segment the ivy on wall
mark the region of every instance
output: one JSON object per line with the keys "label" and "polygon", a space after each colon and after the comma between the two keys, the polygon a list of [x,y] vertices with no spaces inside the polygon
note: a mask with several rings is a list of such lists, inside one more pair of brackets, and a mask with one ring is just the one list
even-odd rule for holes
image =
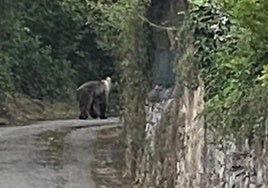
{"label": "ivy on wall", "polygon": [[253,3],[247,0],[234,4],[227,0],[218,2],[206,1],[192,4],[188,16],[185,29],[192,32],[193,36],[192,43],[194,47],[194,61],[199,70],[201,70],[203,79],[205,83],[205,95],[206,107],[204,113],[206,116],[206,121],[210,130],[221,137],[235,138],[236,141],[241,142],[254,133],[264,139],[264,132],[268,111],[268,99],[267,95],[268,91],[267,84],[267,66],[268,54],[267,47],[268,41],[264,33],[268,27],[265,27],[268,18],[267,14],[268,6],[268,2],[263,0]]}

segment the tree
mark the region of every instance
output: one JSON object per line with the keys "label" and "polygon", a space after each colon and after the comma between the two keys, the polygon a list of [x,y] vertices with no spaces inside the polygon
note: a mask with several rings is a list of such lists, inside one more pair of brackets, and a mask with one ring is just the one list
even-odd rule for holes
{"label": "tree", "polygon": [[1,6],[5,7],[1,13],[1,31],[2,36],[0,40],[1,44],[0,55],[1,65],[2,72],[0,76],[0,88],[6,91],[8,89],[28,95],[32,97],[41,99],[45,98],[60,99],[68,97],[68,90],[90,79],[100,79],[115,72],[115,62],[113,58],[101,48],[97,45],[95,31],[87,22],[89,12],[89,8],[84,0],[70,1],[51,1],[47,0],[33,1],[27,1],[25,0],[18,2],[4,0]]}

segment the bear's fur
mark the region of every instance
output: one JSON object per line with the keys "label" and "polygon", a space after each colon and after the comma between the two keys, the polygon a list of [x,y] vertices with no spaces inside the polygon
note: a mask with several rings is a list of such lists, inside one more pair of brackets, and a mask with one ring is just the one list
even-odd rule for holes
{"label": "bear's fur", "polygon": [[80,113],[79,118],[80,119],[87,119],[89,114],[94,119],[98,118],[105,119],[107,118],[106,114],[106,110],[108,103],[109,94],[111,86],[111,78],[107,76],[106,80],[96,81],[89,81],[81,85],[77,90],[77,100],[79,104]]}

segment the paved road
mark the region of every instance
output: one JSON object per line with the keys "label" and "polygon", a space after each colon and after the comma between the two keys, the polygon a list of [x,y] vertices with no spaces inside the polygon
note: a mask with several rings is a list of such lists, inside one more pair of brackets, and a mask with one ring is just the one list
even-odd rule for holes
{"label": "paved road", "polygon": [[92,142],[96,137],[96,130],[117,125],[119,120],[116,118],[110,118],[105,120],[68,120],[48,121],[20,127],[14,127],[0,128],[0,188],[96,188],[90,173],[90,163],[92,160]]}

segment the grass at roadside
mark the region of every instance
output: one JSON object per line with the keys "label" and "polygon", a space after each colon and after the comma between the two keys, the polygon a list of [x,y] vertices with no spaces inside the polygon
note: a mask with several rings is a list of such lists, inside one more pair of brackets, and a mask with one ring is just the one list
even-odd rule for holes
{"label": "grass at roadside", "polygon": [[76,118],[78,113],[78,108],[74,101],[66,102],[56,102],[42,101],[25,97],[20,95],[12,96],[11,95],[6,97],[6,100],[4,105],[5,113],[0,114],[0,125],[4,126],[7,125],[21,125],[29,123],[36,121],[44,120],[65,119]]}
{"label": "grass at roadside", "polygon": [[100,130],[98,131],[97,136],[96,142],[94,144],[94,150],[93,148],[95,159],[92,163],[92,171],[93,177],[99,188],[130,188],[131,180],[123,178],[124,156],[124,149],[123,145],[120,141],[119,136],[122,128],[118,127],[116,128],[111,128]]}

